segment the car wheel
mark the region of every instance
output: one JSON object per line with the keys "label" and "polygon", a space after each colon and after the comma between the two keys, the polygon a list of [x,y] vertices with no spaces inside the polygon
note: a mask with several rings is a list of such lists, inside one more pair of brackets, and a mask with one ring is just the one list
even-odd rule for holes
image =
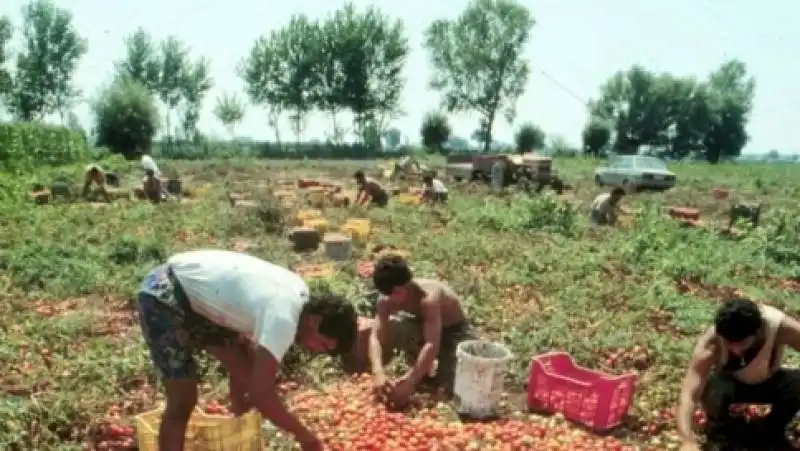
{"label": "car wheel", "polygon": [[595,181],[596,185],[601,187],[603,186],[603,182],[601,177],[598,175],[595,176]]}

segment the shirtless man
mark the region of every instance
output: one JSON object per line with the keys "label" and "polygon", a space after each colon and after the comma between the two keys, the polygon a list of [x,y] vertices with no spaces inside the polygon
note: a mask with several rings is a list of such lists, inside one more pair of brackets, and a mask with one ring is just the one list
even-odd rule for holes
{"label": "shirtless man", "polygon": [[389,195],[386,191],[377,181],[370,177],[366,177],[365,173],[361,169],[354,174],[354,177],[358,187],[358,191],[355,203],[358,205],[363,205],[369,200],[371,205],[382,207],[388,206]]}
{"label": "shirtless man", "polygon": [[106,188],[106,178],[105,171],[98,164],[91,164],[86,167],[82,195],[86,199],[91,191],[93,185],[96,186],[97,191],[102,195],[107,202],[111,202],[111,198]]}
{"label": "shirtless man", "polygon": [[[369,340],[369,356],[374,378],[374,386],[377,393],[386,394],[397,407],[405,406],[418,385],[431,373],[438,357],[438,367],[433,381],[451,391],[454,384],[457,346],[461,341],[476,339],[458,297],[448,285],[440,281],[414,278],[406,261],[400,256],[391,255],[383,257],[376,263],[373,278],[374,286],[384,297],[377,302],[377,318]],[[384,372],[384,351],[402,339],[408,341],[399,345],[415,359],[412,367],[404,376],[390,383]],[[392,321],[400,321],[407,325],[399,330],[414,331],[407,337],[391,337],[390,333],[398,329],[392,326]],[[391,314],[399,314],[397,319],[392,319]]]}
{"label": "shirtless man", "polygon": [[[785,449],[795,432],[790,427],[793,418],[800,408],[800,370],[781,368],[781,357],[784,346],[800,351],[800,323],[777,309],[764,305],[758,305],[749,300],[736,298],[726,301],[716,313],[715,322],[698,341],[688,370],[684,379],[678,409],[678,430],[683,442],[681,450],[699,450],[698,439],[692,431],[692,416],[696,405],[700,405],[708,417],[709,427],[706,432],[708,440],[735,446],[748,446],[747,439],[754,439],[755,449]],[[743,404],[771,404],[771,410],[756,432],[745,419],[736,417],[736,406]],[[768,446],[767,440],[778,442]]]}

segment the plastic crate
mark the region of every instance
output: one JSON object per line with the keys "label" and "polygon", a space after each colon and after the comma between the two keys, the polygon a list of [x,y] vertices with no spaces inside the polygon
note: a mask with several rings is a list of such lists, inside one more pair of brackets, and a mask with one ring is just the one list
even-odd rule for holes
{"label": "plastic crate", "polygon": [[422,205],[422,200],[419,195],[415,195],[406,193],[401,193],[396,198],[399,203],[406,205]]}
{"label": "plastic crate", "polygon": [[302,222],[304,227],[316,230],[321,233],[325,233],[329,228],[329,224],[327,220],[319,218],[314,219],[308,219]]}
{"label": "plastic crate", "polygon": [[351,236],[355,241],[365,241],[370,236],[371,230],[371,224],[369,219],[350,219],[341,227],[341,231]]}
{"label": "plastic crate", "polygon": [[[186,434],[186,449],[196,451],[261,451],[263,447],[263,442],[261,430],[261,417],[257,412],[252,411],[240,417],[219,416],[206,414],[197,408],[191,417]],[[163,407],[137,416],[136,423],[138,446],[139,451],[158,451],[158,433]]]}
{"label": "plastic crate", "polygon": [[638,377],[632,373],[616,376],[606,374],[578,366],[569,354],[561,352],[554,352],[537,356],[531,364],[528,385],[528,407],[533,410],[562,413],[569,420],[580,423],[598,432],[606,431],[620,425],[632,402]]}
{"label": "plastic crate", "polygon": [[297,213],[296,218],[297,221],[302,224],[304,221],[314,219],[322,219],[322,213],[320,210],[312,209],[307,210],[302,210]]}

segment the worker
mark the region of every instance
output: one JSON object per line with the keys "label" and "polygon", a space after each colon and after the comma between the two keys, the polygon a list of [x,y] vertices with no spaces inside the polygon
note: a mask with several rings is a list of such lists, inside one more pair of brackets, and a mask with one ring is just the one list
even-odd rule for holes
{"label": "worker", "polygon": [[369,201],[370,205],[374,205],[380,207],[384,207],[388,205],[389,195],[387,191],[374,179],[366,176],[363,170],[358,170],[354,175],[355,180],[358,188],[355,204],[360,205],[364,205]]}
{"label": "worker", "polygon": [[166,404],[159,428],[158,449],[162,451],[183,451],[187,425],[197,402],[198,376],[194,357],[196,351],[204,350],[219,361],[228,373],[232,412],[239,416],[254,408],[265,418],[294,437],[305,451],[323,450],[320,440],[289,411],[279,397],[277,378],[281,360],[294,342],[311,353],[341,354],[351,349],[356,335],[356,313],[354,307],[342,298],[328,294],[313,294],[300,276],[285,268],[243,253],[225,250],[198,250],[173,255],[167,262],[153,269],[140,286],[137,302],[140,325],[154,365],[164,384]]}
{"label": "worker", "polygon": [[395,162],[390,179],[390,181],[394,181],[399,175],[404,177],[412,173],[417,173],[422,172],[422,167],[415,157],[408,155],[402,157],[399,161]]}
{"label": "worker", "polygon": [[[800,322],[780,310],[742,298],[733,298],[724,302],[715,313],[714,325],[706,330],[697,343],[684,379],[678,405],[677,426],[682,442],[681,451],[699,450],[698,439],[692,430],[695,407],[700,406],[708,418],[706,434],[709,441],[726,449],[790,449],[798,432],[793,420],[800,409],[800,370],[781,367],[781,356],[785,347],[800,351]],[[770,404],[770,411],[756,429],[742,416],[745,404]]]}
{"label": "worker", "polygon": [[105,172],[101,166],[93,163],[86,166],[82,196],[87,198],[93,186],[97,189],[107,202],[111,202],[111,197],[106,188]]}
{"label": "worker", "polygon": [[426,174],[423,178],[423,186],[422,197],[424,201],[434,203],[446,203],[448,199],[448,191],[443,182],[439,179],[430,174]]}
{"label": "worker", "polygon": [[141,164],[142,168],[145,172],[150,171],[154,172],[155,177],[161,178],[162,174],[159,169],[154,159],[148,154],[144,153],[141,158]]}
{"label": "worker", "polygon": [[146,169],[142,185],[145,196],[147,199],[153,202],[158,203],[165,199],[167,195],[162,185],[161,179],[155,175],[154,169]]}
{"label": "worker", "polygon": [[[403,408],[422,381],[429,380],[442,389],[452,393],[455,379],[456,361],[456,348],[461,342],[476,338],[462,305],[459,297],[446,283],[436,280],[414,278],[410,268],[402,256],[388,255],[378,260],[373,275],[374,287],[384,296],[377,303],[377,317],[369,340],[369,355],[376,394],[384,395],[397,407]],[[401,347],[412,357],[411,369],[396,381],[388,381],[384,371],[384,349],[388,349],[392,344],[405,340]],[[391,324],[393,314],[400,317],[408,331],[403,334],[404,338],[389,335],[399,330]],[[434,376],[434,363],[438,360]]]}
{"label": "worker", "polygon": [[620,212],[628,213],[628,210],[621,208],[619,204],[626,193],[623,188],[616,187],[612,191],[598,195],[591,204],[589,217],[591,224],[597,226],[610,225],[614,225]]}

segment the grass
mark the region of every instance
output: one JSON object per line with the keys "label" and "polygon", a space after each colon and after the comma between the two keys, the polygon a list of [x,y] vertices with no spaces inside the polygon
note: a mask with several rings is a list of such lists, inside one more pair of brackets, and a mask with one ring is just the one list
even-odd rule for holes
{"label": "grass", "polygon": [[[675,406],[680,380],[697,335],[708,325],[717,302],[733,289],[797,314],[798,294],[782,281],[800,276],[797,208],[799,168],[792,166],[675,164],[680,185],[667,193],[642,193],[625,199],[627,205],[639,211],[635,223],[618,229],[592,230],[587,225],[587,205],[600,190],[592,184],[593,160],[565,159],[554,162],[560,173],[575,186],[574,199],[551,195],[491,197],[483,187],[451,187],[451,205],[439,211],[399,205],[372,211],[327,210],[326,215],[334,225],[349,217],[370,217],[377,231],[374,241],[410,250],[416,275],[445,278],[463,298],[469,313],[486,337],[509,344],[515,355],[509,379],[518,386],[524,382],[531,357],[552,350],[565,350],[587,367],[640,372],[640,384],[625,436],[635,444],[654,439],[638,434],[639,424],[654,421],[659,410]],[[231,209],[225,198],[225,183],[256,198],[266,196],[271,180],[323,176],[349,181],[357,163],[288,163],[272,161],[171,162],[190,189],[212,184],[194,203],[154,205],[122,201],[101,208],[84,203],[41,206],[8,200],[0,208],[0,370],[0,449],[77,450],[101,419],[118,409],[125,419],[153,407],[158,397],[147,354],[130,302],[143,275],[173,253],[194,248],[248,246],[248,252],[285,265],[325,261],[323,254],[295,255],[284,236],[266,233],[265,216]],[[735,200],[764,203],[761,228],[736,241],[707,230],[682,227],[664,217],[659,208],[670,205],[698,207],[707,221],[722,221],[731,201],[713,200],[710,189],[720,186],[731,189]],[[357,277],[354,264],[347,264],[328,284],[355,299],[368,287]],[[202,390],[206,399],[225,397],[225,376],[210,363]],[[308,379],[320,384],[336,376],[334,371],[318,372],[327,361],[318,359],[306,368]],[[115,162],[131,184],[139,177],[131,167]],[[23,182],[49,182],[55,172],[44,171]],[[670,424],[658,440],[670,440],[675,428]],[[610,354],[618,354],[614,369],[606,368]]]}

